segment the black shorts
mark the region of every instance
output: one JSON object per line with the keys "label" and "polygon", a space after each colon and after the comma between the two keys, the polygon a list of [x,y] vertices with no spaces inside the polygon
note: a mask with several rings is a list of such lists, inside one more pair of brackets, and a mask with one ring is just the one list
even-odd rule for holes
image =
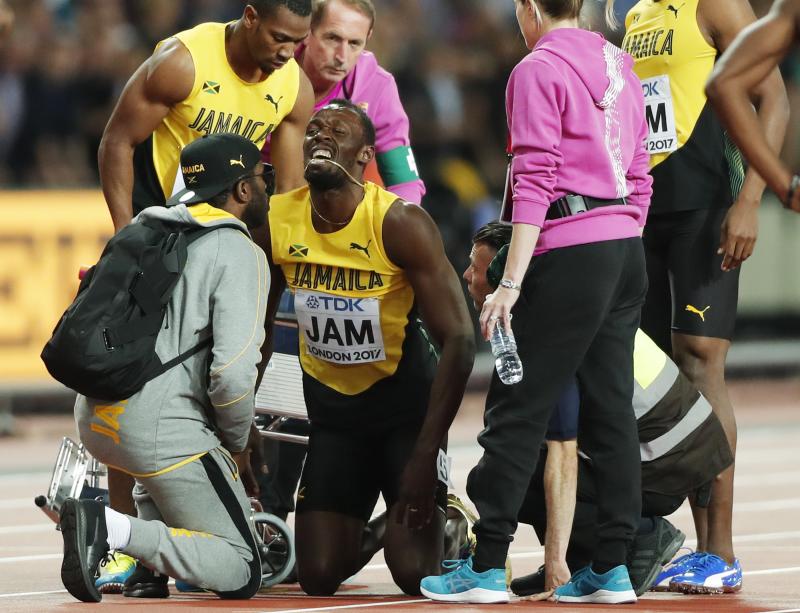
{"label": "black shorts", "polygon": [[576,380],[572,379],[560,396],[551,415],[546,434],[545,439],[549,441],[565,441],[577,439],[578,429],[580,397],[578,385]]}
{"label": "black shorts", "polygon": [[[379,495],[383,496],[388,509],[398,500],[400,480],[403,471],[416,443],[422,422],[416,421],[381,429],[375,428],[335,428],[312,424],[309,439],[309,447],[297,496],[297,514],[312,511],[334,512],[358,518],[366,522],[370,519]],[[442,510],[446,508],[447,486],[439,480],[436,495],[436,501]]]}
{"label": "black shorts", "polygon": [[734,331],[738,300],[739,268],[725,272],[721,271],[722,255],[717,255],[720,239],[721,226],[728,208],[713,208],[652,215],[649,216],[643,234],[649,281],[649,288],[642,314],[641,328],[668,354],[672,355],[670,331],[705,337],[731,339]]}

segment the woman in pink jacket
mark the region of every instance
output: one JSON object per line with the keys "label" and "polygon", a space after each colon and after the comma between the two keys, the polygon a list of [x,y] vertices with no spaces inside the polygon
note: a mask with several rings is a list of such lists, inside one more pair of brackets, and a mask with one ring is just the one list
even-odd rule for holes
{"label": "woman in pink jacket", "polygon": [[481,515],[475,529],[478,541],[474,556],[443,576],[423,579],[423,594],[440,601],[503,602],[508,600],[502,568],[517,525],[516,518],[535,466],[551,410],[569,380],[577,375],[582,391],[579,438],[581,448],[593,459],[598,481],[598,543],[591,565],[577,572],[566,585],[557,588],[553,598],[565,602],[631,602],[636,600],[625,565],[628,549],[638,526],[641,505],[638,439],[632,403],[633,381],[633,343],[647,286],[641,234],[651,196],[648,156],[643,144],[647,133],[641,84],[632,71],[632,58],[596,34],[577,27],[582,0],[516,0],[518,22],[530,52],[513,70],[506,91],[508,124],[512,142],[513,236],[501,286],[486,300],[480,318],[483,335],[488,339],[497,321],[510,326],[510,314],[525,375],[520,383],[506,386],[494,375],[486,402],[485,428],[478,438],[485,454],[469,476],[468,493]]}

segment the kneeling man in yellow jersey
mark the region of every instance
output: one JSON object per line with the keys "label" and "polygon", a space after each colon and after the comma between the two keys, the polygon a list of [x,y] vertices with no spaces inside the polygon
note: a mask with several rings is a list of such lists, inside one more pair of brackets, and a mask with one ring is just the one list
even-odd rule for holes
{"label": "kneeling man in yellow jersey", "polygon": [[299,328],[304,394],[311,426],[308,455],[298,493],[296,525],[297,568],[301,587],[311,595],[329,595],[368,561],[362,551],[362,535],[380,494],[384,496],[389,515],[382,540],[387,564],[397,585],[406,593],[418,595],[420,578],[440,572],[445,521],[447,462],[443,452],[447,431],[458,409],[473,362],[475,348],[472,326],[456,272],[448,261],[436,226],[424,210],[363,179],[364,169],[374,156],[375,130],[366,113],[348,101],[335,100],[315,113],[308,125],[304,141],[305,177],[309,185],[271,199],[269,260],[275,268],[271,310],[285,283],[293,293]]}

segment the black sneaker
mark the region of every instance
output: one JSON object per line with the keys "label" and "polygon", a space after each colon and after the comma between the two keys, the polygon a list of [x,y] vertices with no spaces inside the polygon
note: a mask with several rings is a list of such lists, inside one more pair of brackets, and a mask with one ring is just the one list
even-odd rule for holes
{"label": "black sneaker", "polygon": [[101,602],[102,596],[95,585],[95,577],[100,563],[106,556],[109,550],[105,517],[105,507],[102,503],[92,500],[67,498],[64,502],[60,515],[60,524],[64,545],[64,554],[61,570],[62,583],[71,595],[84,602]]}
{"label": "black sneaker", "polygon": [[149,569],[141,564],[141,562],[137,562],[136,567],[133,573],[126,581],[122,590],[122,594],[127,597],[142,598],[166,598],[170,596],[169,589],[167,585],[169,577],[158,573]]}
{"label": "black sneaker", "polygon": [[535,594],[541,593],[545,591],[545,566],[541,565],[537,571],[531,574],[520,577],[512,580],[510,586],[511,591],[518,596],[529,596]]}
{"label": "black sneaker", "polygon": [[662,517],[656,517],[654,530],[649,533],[636,536],[632,545],[628,561],[629,575],[636,595],[640,596],[649,589],[656,579],[664,564],[669,562],[682,545],[685,539],[685,535],[668,521]]}

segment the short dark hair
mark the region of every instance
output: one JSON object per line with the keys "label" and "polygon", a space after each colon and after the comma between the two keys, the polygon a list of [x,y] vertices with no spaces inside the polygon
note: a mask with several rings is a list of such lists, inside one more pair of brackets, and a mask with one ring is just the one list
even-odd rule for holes
{"label": "short dark hair", "polygon": [[[376,15],[376,11],[372,0],[339,0],[343,4],[361,13],[365,16],[370,19],[370,31],[374,26]],[[311,29],[316,28],[324,18],[327,7],[331,0],[312,0],[313,7],[312,12]]]}
{"label": "short dark hair", "polygon": [[334,110],[338,108],[344,108],[353,111],[359,117],[362,127],[363,134],[367,145],[374,146],[376,138],[375,129],[371,120],[365,111],[359,106],[349,100],[337,98],[331,101],[321,108],[318,112],[328,109]]}
{"label": "short dark hair", "polygon": [[479,229],[475,234],[472,239],[473,244],[480,243],[485,243],[498,250],[503,246],[510,243],[512,234],[513,227],[510,223],[499,221],[490,221]]}
{"label": "short dark hair", "polygon": [[280,6],[284,6],[293,13],[301,17],[306,17],[311,14],[312,6],[311,0],[248,0],[247,3],[255,8],[260,17],[270,16]]}
{"label": "short dark hair", "polygon": [[229,198],[232,194],[232,190],[233,189],[229,188],[218,194],[209,198],[208,199],[207,203],[214,207],[218,208],[222,208],[227,202]]}

